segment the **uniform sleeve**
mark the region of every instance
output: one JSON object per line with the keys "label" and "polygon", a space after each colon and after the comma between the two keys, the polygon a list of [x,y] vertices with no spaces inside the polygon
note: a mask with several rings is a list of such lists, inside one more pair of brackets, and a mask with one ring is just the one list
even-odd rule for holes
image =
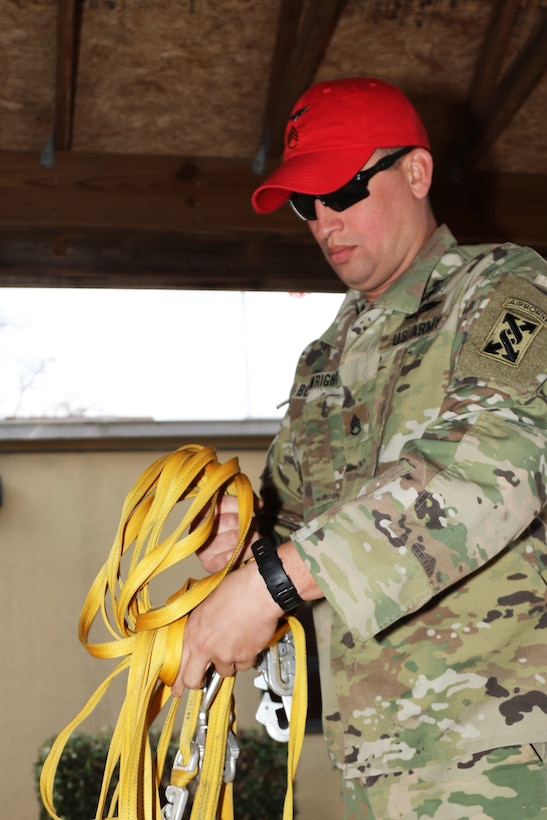
{"label": "uniform sleeve", "polygon": [[265,468],[261,478],[261,496],[264,502],[264,509],[259,515],[259,519],[261,532],[271,537],[278,546],[288,540],[292,532],[302,526],[302,487],[300,471],[291,442],[289,414],[283,419],[279,430],[269,450]]}
{"label": "uniform sleeve", "polygon": [[440,412],[417,439],[405,442],[400,459],[364,485],[358,497],[331,508],[292,534],[292,541],[327,598],[349,628],[365,640],[424,605],[435,596],[486,564],[515,541],[545,506],[547,402],[545,382],[547,339],[547,296],[531,284],[508,275],[482,310],[480,294],[462,320],[464,344],[454,351],[455,368]]}

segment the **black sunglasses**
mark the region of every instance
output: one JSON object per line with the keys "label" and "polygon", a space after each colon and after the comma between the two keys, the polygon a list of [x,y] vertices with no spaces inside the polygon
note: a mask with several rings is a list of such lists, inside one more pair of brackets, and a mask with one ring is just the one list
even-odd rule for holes
{"label": "black sunglasses", "polygon": [[330,193],[322,195],[293,193],[288,198],[289,203],[300,218],[308,221],[317,219],[314,200],[318,199],[322,204],[337,212],[341,212],[369,196],[368,183],[371,178],[379,172],[385,170],[394,165],[396,161],[414,149],[414,146],[402,148],[392,154],[384,156],[374,165],[370,168],[359,172],[348,182],[338,189]]}

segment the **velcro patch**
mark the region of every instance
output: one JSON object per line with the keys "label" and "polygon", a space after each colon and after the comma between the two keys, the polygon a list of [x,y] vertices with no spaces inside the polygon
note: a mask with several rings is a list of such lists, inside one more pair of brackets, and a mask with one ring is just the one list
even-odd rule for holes
{"label": "velcro patch", "polygon": [[534,389],[538,386],[538,375],[547,372],[547,295],[527,281],[509,273],[492,291],[487,306],[472,326],[470,334],[461,350],[455,374],[456,378],[468,378],[490,379],[516,388],[521,391],[527,388]]}

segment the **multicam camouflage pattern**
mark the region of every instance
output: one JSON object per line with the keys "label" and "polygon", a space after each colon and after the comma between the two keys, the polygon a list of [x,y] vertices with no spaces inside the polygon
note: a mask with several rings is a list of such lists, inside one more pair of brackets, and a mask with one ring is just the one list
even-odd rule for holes
{"label": "multicam camouflage pattern", "polygon": [[304,351],[298,365],[288,411],[269,454],[262,487],[271,527],[279,543],[291,537],[326,597],[315,609],[322,684],[324,730],[332,758],[348,778],[370,778],[452,760],[497,747],[547,741],[547,549],[545,536],[547,392],[547,262],[530,250],[511,245],[459,247],[445,225],[438,229],[409,270],[373,305],[367,305],[360,293],[350,290],[331,329]]}
{"label": "multicam camouflage pattern", "polygon": [[528,744],[483,752],[442,766],[429,766],[410,771],[402,778],[395,775],[384,775],[373,784],[353,779],[344,781],[344,820],[367,820],[377,818],[396,820],[509,820],[521,819],[536,820],[547,818],[547,774],[544,761],[533,746]]}

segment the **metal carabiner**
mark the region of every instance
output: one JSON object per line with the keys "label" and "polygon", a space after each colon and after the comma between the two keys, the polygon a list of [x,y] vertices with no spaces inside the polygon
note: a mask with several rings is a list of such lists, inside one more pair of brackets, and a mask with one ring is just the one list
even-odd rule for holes
{"label": "metal carabiner", "polygon": [[208,712],[222,680],[222,676],[214,670],[209,681],[203,688],[203,695],[199,713]]}
{"label": "metal carabiner", "polygon": [[294,685],[296,665],[294,642],[290,629],[280,640],[273,644],[264,652],[258,665],[258,669],[263,672],[269,689],[280,697],[292,696]]}
{"label": "metal carabiner", "polygon": [[[289,725],[290,714],[287,714],[287,705],[290,709],[290,704],[286,703],[291,698],[279,698],[266,688],[263,692],[255,717],[258,722],[263,725],[271,738],[279,742],[288,742],[290,734]],[[262,689],[263,678],[261,677],[255,680],[255,686]]]}
{"label": "metal carabiner", "polygon": [[[203,760],[206,735],[208,727],[208,715],[213,700],[217,692],[222,679],[221,675],[215,671],[211,677],[209,682],[204,689],[203,699],[198,717],[199,724],[196,736],[196,741],[200,750],[200,759]],[[240,751],[233,731],[229,728],[227,737],[225,761],[223,779],[225,783],[234,782],[236,771],[236,764]],[[230,712],[230,724],[233,724],[233,714]]]}
{"label": "metal carabiner", "polygon": [[254,681],[254,685],[263,692],[256,715],[257,721],[265,726],[267,732],[275,741],[284,742],[289,741],[289,726],[296,667],[296,660],[293,635],[290,629],[280,640],[263,652],[256,667],[261,674]]}
{"label": "metal carabiner", "polygon": [[[198,724],[194,738],[191,742],[191,752],[189,762],[184,764],[179,749],[172,768],[190,772],[196,772],[196,782],[199,782],[200,772],[204,757],[210,707],[222,681],[222,676],[214,670],[210,679],[202,689],[202,698],[198,715]],[[188,789],[170,784],[166,789],[165,796],[169,804],[164,806],[161,813],[162,820],[183,820],[184,812],[188,801],[189,793]],[[223,778],[224,782],[234,782],[236,771],[236,762],[239,755],[239,748],[234,733],[229,729],[227,740],[225,763]],[[233,721],[232,714],[229,722]]]}
{"label": "metal carabiner", "polygon": [[226,783],[230,783],[234,782],[236,774],[236,764],[239,757],[240,750],[235,736],[232,730],[228,730],[225,761],[223,780]]}
{"label": "metal carabiner", "polygon": [[177,752],[172,768],[174,770],[190,772],[195,772],[198,768],[200,760],[200,752],[199,747],[195,740],[190,742],[190,758],[187,764],[184,764],[180,748]]}
{"label": "metal carabiner", "polygon": [[[167,803],[162,809],[161,814],[163,820],[182,820],[188,800],[189,794],[189,789],[171,784],[166,788],[165,795]],[[189,762],[184,765],[180,749],[177,753],[171,770],[194,772],[198,770],[200,759],[200,752],[198,744],[194,741],[191,741],[190,748],[191,752]]]}
{"label": "metal carabiner", "polygon": [[168,785],[165,791],[165,799],[168,801],[161,811],[162,820],[182,820],[188,799],[189,794],[188,789],[184,789],[180,786]]}
{"label": "metal carabiner", "polygon": [[195,740],[199,748],[200,758],[200,768],[203,760],[205,748],[205,743],[208,726],[208,717],[211,705],[222,681],[222,677],[216,670],[212,675],[209,681],[203,688],[203,692],[202,699],[198,716],[198,727],[196,731]]}
{"label": "metal carabiner", "polygon": [[188,789],[172,785],[168,785],[165,792],[165,797],[168,802],[161,810],[161,816],[163,820],[182,820],[188,800],[189,794]]}

